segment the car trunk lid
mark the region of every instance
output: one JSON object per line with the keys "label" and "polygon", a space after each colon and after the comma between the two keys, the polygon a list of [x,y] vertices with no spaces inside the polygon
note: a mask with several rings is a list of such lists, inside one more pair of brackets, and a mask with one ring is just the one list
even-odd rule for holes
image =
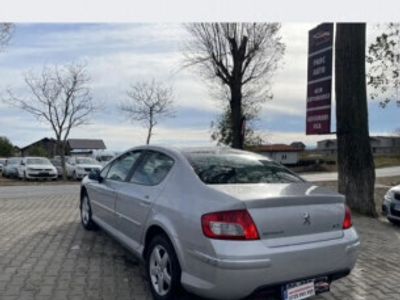
{"label": "car trunk lid", "polygon": [[343,237],[343,233],[342,226],[345,212],[344,205],[344,196],[324,188],[308,183],[303,182],[301,183],[279,184],[241,184],[219,185],[210,185],[212,188],[229,195],[243,202],[255,222],[259,232],[260,238],[270,247],[276,247],[289,245],[309,243],[319,241],[335,239]]}

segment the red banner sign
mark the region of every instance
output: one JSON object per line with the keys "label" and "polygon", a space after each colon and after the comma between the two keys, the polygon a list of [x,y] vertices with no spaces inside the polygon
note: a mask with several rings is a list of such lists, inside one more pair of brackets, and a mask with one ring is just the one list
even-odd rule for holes
{"label": "red banner sign", "polygon": [[324,23],[309,31],[308,73],[307,99],[306,130],[306,135],[321,134],[331,134],[331,108],[332,76],[333,33],[333,23]]}

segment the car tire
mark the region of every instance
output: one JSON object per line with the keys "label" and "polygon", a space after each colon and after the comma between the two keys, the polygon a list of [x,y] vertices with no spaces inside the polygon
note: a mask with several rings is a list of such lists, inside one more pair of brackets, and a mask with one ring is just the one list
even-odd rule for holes
{"label": "car tire", "polygon": [[149,282],[151,292],[154,300],[171,300],[176,299],[181,290],[180,280],[181,276],[181,269],[176,254],[172,245],[168,238],[164,235],[157,235],[150,242],[146,256],[145,264],[146,268],[146,275]]}
{"label": "car tire", "polygon": [[72,179],[73,177],[73,180],[77,181],[78,179],[78,178],[75,171],[73,173]]}
{"label": "car tire", "polygon": [[396,226],[400,226],[400,221],[398,220],[392,219],[390,218],[387,220],[391,221],[389,222]]}
{"label": "car tire", "polygon": [[95,223],[92,218],[92,212],[89,198],[86,192],[85,191],[82,195],[81,199],[80,212],[82,226],[87,230],[93,230],[97,229],[97,225]]}

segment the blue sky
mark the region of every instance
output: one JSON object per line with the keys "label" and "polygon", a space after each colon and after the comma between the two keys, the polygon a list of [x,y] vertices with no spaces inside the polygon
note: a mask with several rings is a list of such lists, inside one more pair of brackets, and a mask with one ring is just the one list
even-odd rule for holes
{"label": "blue sky", "polygon": [[[24,94],[23,73],[31,70],[39,71],[45,63],[49,65],[86,61],[90,75],[94,100],[101,102],[106,109],[93,116],[91,124],[72,130],[71,137],[77,138],[103,138],[109,149],[120,150],[143,143],[146,136],[145,129],[138,124],[132,124],[121,115],[117,108],[118,103],[125,98],[125,92],[129,84],[138,80],[155,78],[167,81],[175,88],[176,118],[164,121],[156,128],[153,142],[159,144],[194,145],[210,145],[210,124],[221,111],[221,106],[208,91],[208,86],[200,78],[196,69],[182,69],[182,42],[187,36],[181,25],[172,23],[154,24],[24,24],[18,23],[11,44],[0,55],[0,92],[9,87]],[[289,143],[295,140],[301,140],[312,147],[316,141],[331,136],[305,136],[305,109],[307,46],[307,31],[316,24],[296,23],[283,23],[282,28],[282,36],[287,48],[283,61],[273,80],[274,99],[264,104],[256,128],[268,143]],[[23,146],[45,136],[53,136],[46,123],[39,123],[28,114],[17,110],[4,104],[0,104],[0,135],[8,136],[15,145]],[[391,134],[400,124],[398,116],[400,109],[393,105],[381,110],[378,103],[369,101],[370,134]]]}

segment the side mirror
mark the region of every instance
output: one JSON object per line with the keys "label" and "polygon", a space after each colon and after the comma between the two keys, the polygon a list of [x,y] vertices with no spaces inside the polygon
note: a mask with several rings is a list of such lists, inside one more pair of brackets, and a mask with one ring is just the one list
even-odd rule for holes
{"label": "side mirror", "polygon": [[103,179],[100,174],[100,171],[96,169],[93,170],[92,169],[88,176],[89,179],[92,180],[99,181],[97,182],[101,183]]}

